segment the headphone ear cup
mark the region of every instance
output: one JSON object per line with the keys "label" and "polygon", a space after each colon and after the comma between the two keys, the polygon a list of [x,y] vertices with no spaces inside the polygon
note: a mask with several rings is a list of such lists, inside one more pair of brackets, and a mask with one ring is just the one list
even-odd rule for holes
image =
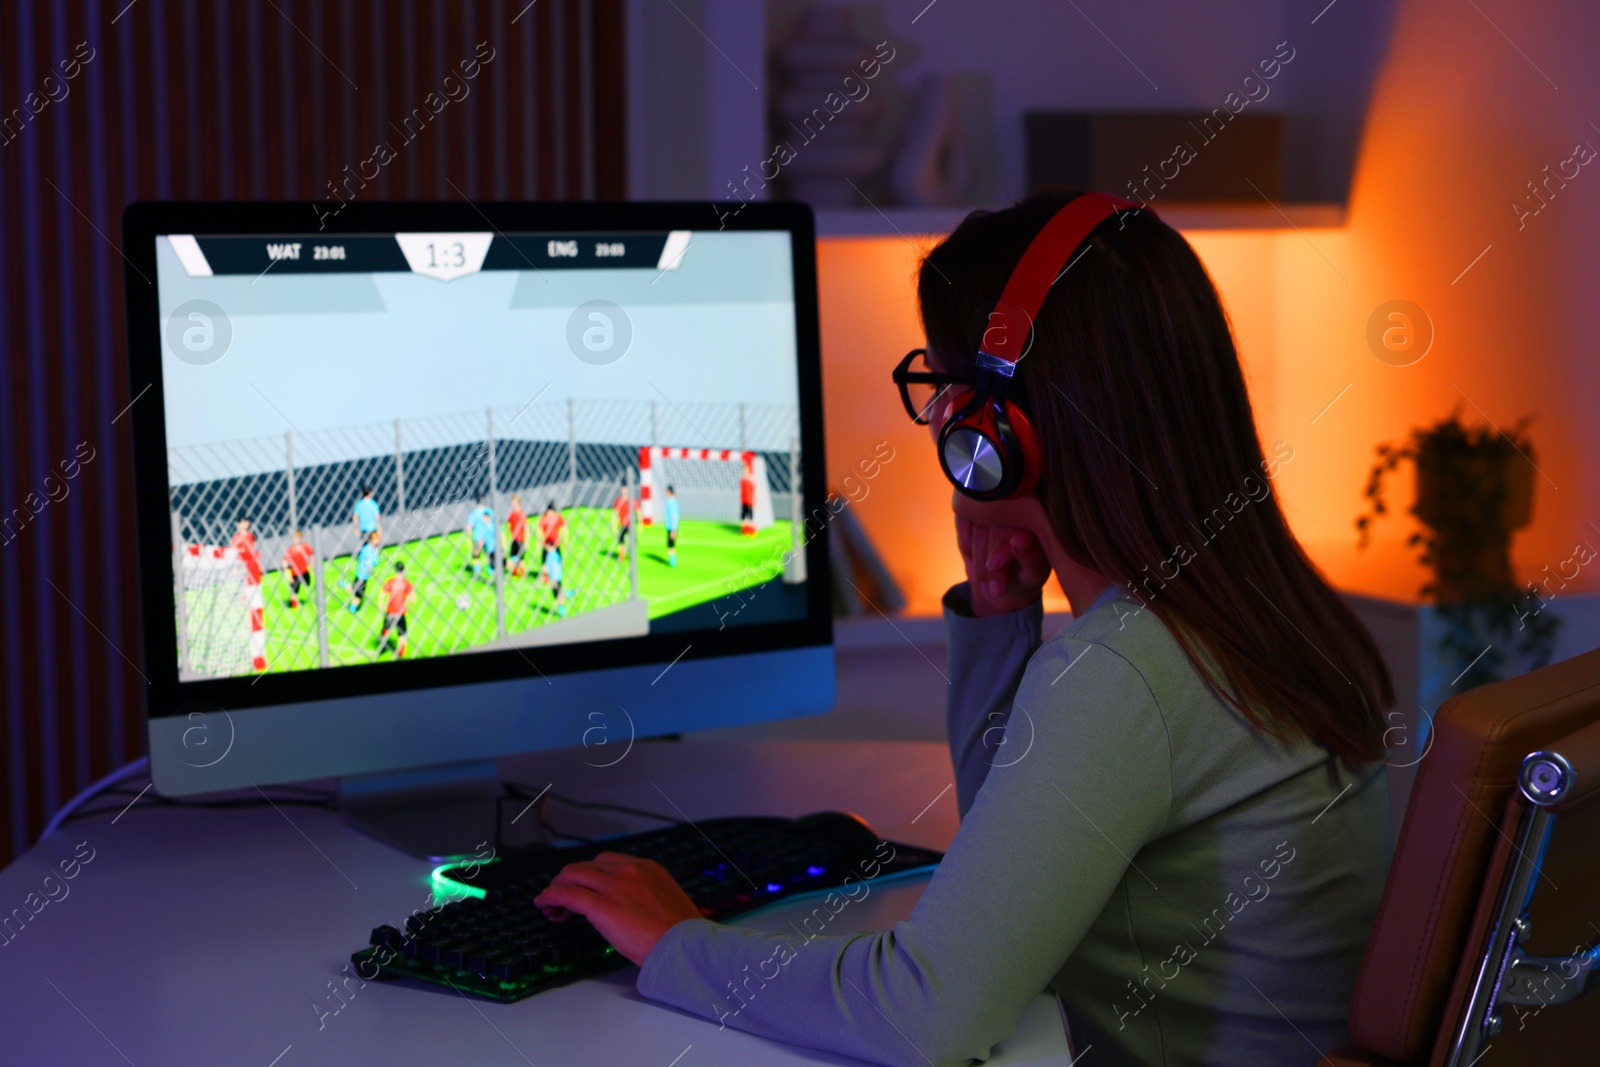
{"label": "headphone ear cup", "polygon": [[972,413],[967,410],[971,406],[975,391],[971,386],[952,386],[937,402],[947,413],[944,420],[945,426],[961,420]]}
{"label": "headphone ear cup", "polygon": [[1042,471],[1042,450],[1037,433],[1025,411],[1015,403],[1008,400],[1004,405],[1007,432],[1004,436],[1015,454],[1016,485],[1005,499],[1016,499],[1030,495],[1037,487]]}
{"label": "headphone ear cup", "polygon": [[[939,437],[940,463],[947,476],[962,492],[979,500],[1016,499],[1033,493],[1041,474],[1041,450],[1036,432],[1024,409],[1012,401],[974,403],[975,390],[963,387],[950,392],[949,411]],[[978,437],[989,443],[987,448],[975,447]],[[987,482],[991,488],[980,488]]]}
{"label": "headphone ear cup", "polygon": [[975,390],[967,389],[952,397],[952,414],[945,419],[938,442],[940,464],[948,479],[965,495],[981,500],[1003,499],[1013,482],[1017,456],[1002,425],[1005,417],[1000,406],[991,401],[979,400]]}

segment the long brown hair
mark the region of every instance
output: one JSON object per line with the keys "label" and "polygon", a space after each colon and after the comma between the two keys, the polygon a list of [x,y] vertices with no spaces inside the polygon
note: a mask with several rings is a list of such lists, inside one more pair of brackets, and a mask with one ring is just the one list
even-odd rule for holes
{"label": "long brown hair", "polygon": [[[1123,586],[1166,624],[1202,676],[1255,726],[1283,740],[1301,734],[1353,765],[1382,758],[1382,710],[1394,700],[1389,673],[1370,635],[1306,556],[1289,529],[1270,485],[1272,476],[1293,456],[1292,444],[1280,442],[1264,457],[1228,321],[1211,279],[1185,239],[1147,211],[1131,211],[1099,225],[1046,296],[1013,385],[1039,432],[1044,470],[1037,493],[1060,544],[1073,559]],[[1009,275],[1041,228],[1076,191],[1042,191],[1003,211],[976,211],[923,259],[917,283],[920,308],[930,351],[945,371],[972,374],[978,342]]]}

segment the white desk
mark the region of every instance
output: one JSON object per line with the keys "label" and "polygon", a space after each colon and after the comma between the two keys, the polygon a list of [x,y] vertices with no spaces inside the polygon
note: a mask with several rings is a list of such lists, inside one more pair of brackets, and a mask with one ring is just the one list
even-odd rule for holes
{"label": "white desk", "polygon": [[[329,992],[373,926],[400,921],[429,897],[429,866],[348,828],[332,812],[300,807],[209,811],[158,809],[141,802],[125,813],[72,822],[0,873],[0,917],[19,907],[82,841],[95,856],[0,951],[0,1061],[9,1064],[132,1064],[138,1067],[231,1064],[259,1067],[393,1063],[423,1065],[644,1065],[652,1067],[856,1062],[755,1038],[647,1001],[634,992],[634,968],[503,1006],[413,984],[350,981],[343,1003]],[[926,742],[689,741],[640,743],[614,768],[591,768],[592,752],[551,753],[502,763],[502,774],[573,796],[663,810],[663,791],[693,819],[733,814],[797,815],[830,808],[857,812],[888,838],[943,849],[955,831],[956,817],[946,748]],[[1065,1064],[1067,1047],[1054,999],[1040,996],[991,1064]],[[853,930],[886,929],[909,912],[925,882],[886,885],[843,914]],[[802,905],[787,905],[741,921],[776,930]]]}

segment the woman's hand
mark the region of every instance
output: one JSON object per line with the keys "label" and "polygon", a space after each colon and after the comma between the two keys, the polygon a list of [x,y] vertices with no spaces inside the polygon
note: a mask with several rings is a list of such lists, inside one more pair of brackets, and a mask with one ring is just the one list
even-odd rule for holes
{"label": "woman's hand", "polygon": [[974,615],[985,616],[1021,610],[1040,601],[1043,587],[1053,570],[1035,533],[1019,527],[992,526],[968,517],[958,503],[956,517],[957,539],[969,582],[971,604]]}
{"label": "woman's hand", "polygon": [[591,861],[573,863],[563,868],[534,902],[553,921],[565,921],[575,914],[584,916],[619,953],[640,966],[662,936],[679,921],[704,917],[665,868],[656,862],[614,852],[602,852]]}

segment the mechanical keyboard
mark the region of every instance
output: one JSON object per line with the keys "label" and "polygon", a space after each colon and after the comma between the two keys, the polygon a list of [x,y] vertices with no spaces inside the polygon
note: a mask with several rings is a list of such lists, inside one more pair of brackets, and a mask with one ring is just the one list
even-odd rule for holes
{"label": "mechanical keyboard", "polygon": [[372,931],[369,945],[350,957],[362,979],[413,979],[445,986],[467,994],[507,1003],[627,965],[587,920],[576,916],[561,922],[548,920],[532,900],[564,866],[610,850],[654,860],[665,867],[707,918],[721,920],[787,899],[840,886],[848,878],[867,882],[928,870],[943,857],[939,852],[882,840],[863,820],[839,812],[823,812],[797,819],[752,817],[714,819],[569,846],[539,846],[495,860],[447,865],[435,871],[436,896],[459,898],[432,909],[413,913],[401,926],[382,925]]}

